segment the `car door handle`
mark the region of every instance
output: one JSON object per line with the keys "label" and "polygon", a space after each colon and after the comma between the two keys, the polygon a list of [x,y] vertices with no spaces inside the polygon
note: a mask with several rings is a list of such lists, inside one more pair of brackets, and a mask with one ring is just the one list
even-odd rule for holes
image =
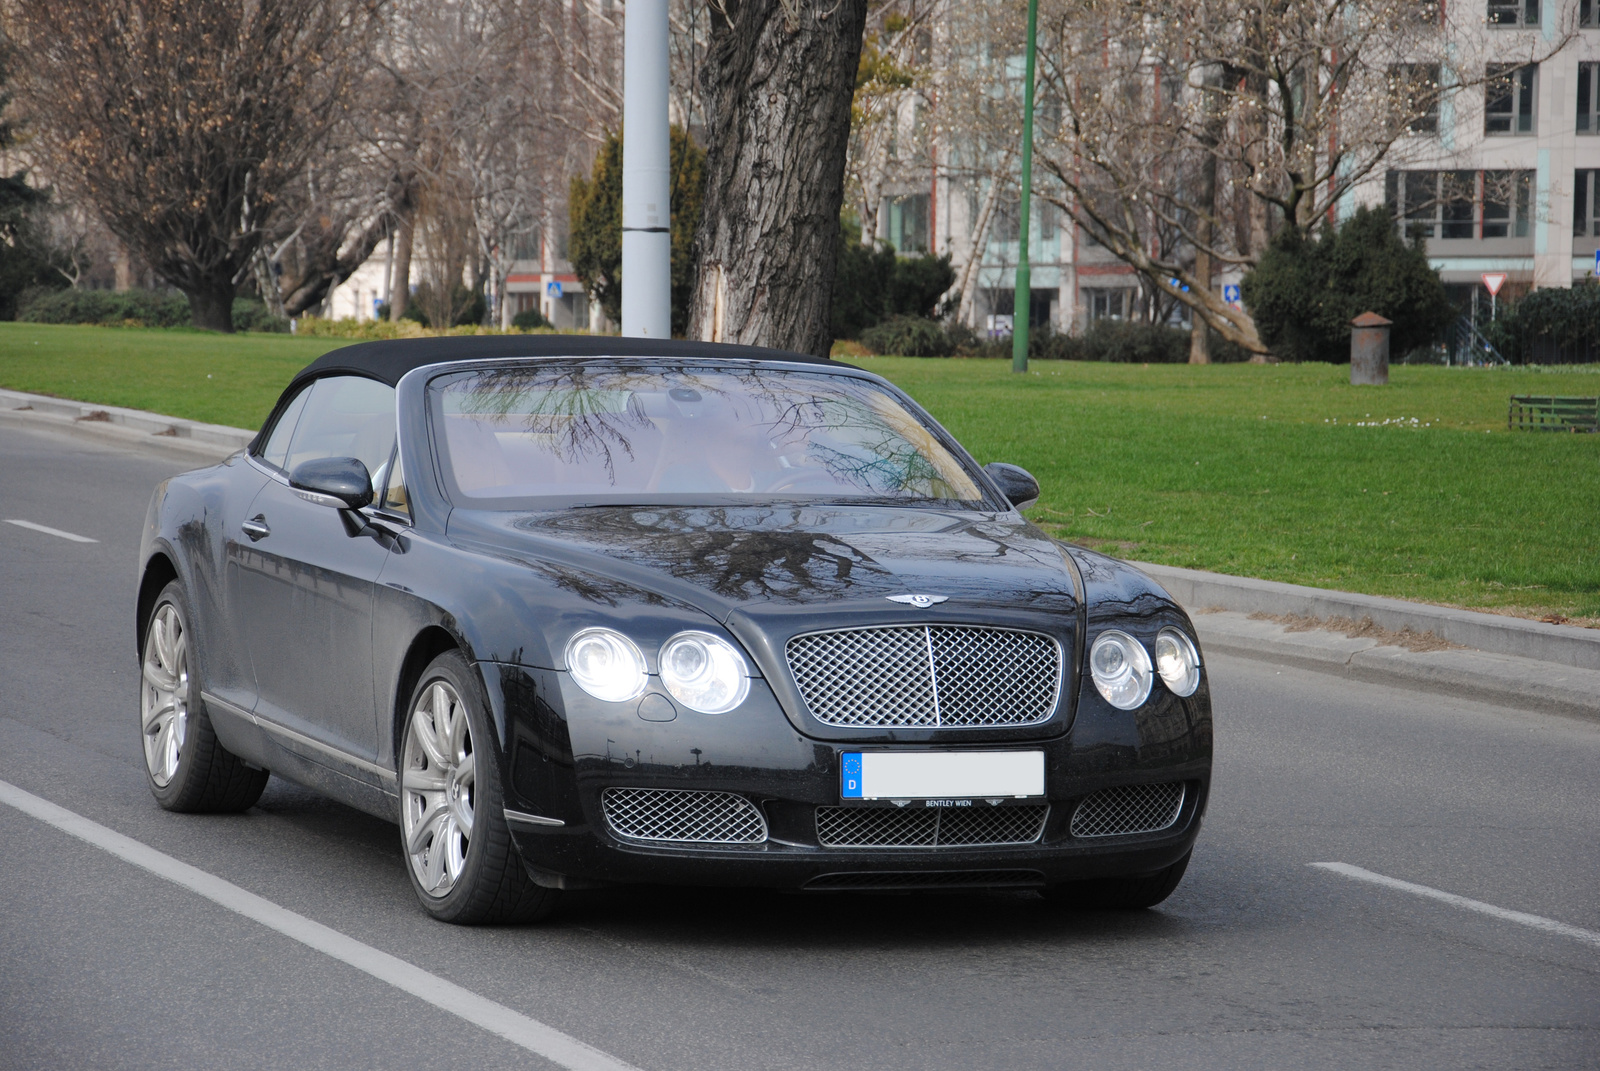
{"label": "car door handle", "polygon": [[256,542],[270,535],[270,529],[265,522],[264,514],[257,516],[241,523],[241,530],[249,537],[252,542]]}

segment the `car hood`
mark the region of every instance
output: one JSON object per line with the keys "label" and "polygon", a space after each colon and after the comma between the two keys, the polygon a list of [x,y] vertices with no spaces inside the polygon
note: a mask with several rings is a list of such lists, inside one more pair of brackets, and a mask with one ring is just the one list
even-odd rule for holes
{"label": "car hood", "polygon": [[937,610],[919,614],[919,619],[1004,610],[1052,614],[1077,612],[1076,576],[1060,544],[1017,515],[884,506],[780,506],[714,507],[595,507],[536,513],[454,511],[448,524],[451,540],[477,543],[526,562],[543,572],[568,570],[692,604],[724,623],[732,614],[781,617],[870,613],[877,617],[921,609],[885,601],[888,597],[918,594],[944,597]]}

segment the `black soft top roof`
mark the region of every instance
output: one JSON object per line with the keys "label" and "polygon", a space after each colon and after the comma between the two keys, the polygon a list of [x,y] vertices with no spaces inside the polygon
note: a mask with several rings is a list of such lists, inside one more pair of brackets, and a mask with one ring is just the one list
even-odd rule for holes
{"label": "black soft top roof", "polygon": [[449,336],[364,342],[330,351],[296,374],[290,388],[306,379],[332,373],[362,375],[394,386],[409,372],[422,366],[450,361],[532,357],[648,357],[758,360],[834,364],[830,359],[760,347],[692,341],[577,335],[503,335],[499,336]]}

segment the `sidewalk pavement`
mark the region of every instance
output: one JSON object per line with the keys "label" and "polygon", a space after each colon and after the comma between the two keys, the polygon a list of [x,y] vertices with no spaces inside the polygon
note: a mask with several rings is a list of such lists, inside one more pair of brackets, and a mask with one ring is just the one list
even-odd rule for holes
{"label": "sidewalk pavement", "polygon": [[[1195,623],[1203,650],[1298,666],[1358,679],[1600,721],[1600,630],[1153,564],[1135,562],[1186,607]],[[201,461],[218,460],[249,444],[256,432],[128,409],[0,390],[0,421],[54,428],[125,447],[155,447]]]}

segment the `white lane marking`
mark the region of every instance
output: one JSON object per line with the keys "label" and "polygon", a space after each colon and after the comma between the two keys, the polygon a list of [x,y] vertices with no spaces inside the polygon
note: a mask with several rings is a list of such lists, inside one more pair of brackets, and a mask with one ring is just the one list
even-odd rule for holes
{"label": "white lane marking", "polygon": [[272,902],[6,782],[0,780],[0,801],[151,873],[198,894],[227,909],[263,925],[463,1019],[571,1071],[637,1071],[634,1067],[558,1030]]}
{"label": "white lane marking", "polygon": [[1337,862],[1315,862],[1307,865],[1354,879],[1398,890],[1481,913],[1492,917],[1526,926],[1600,947],[1600,932],[1592,931],[1538,915],[1507,909],[1440,890],[1375,873],[1353,865]]}
{"label": "white lane marking", "polygon": [[19,527],[81,543],[97,543],[98,540],[46,526],[25,520],[15,519],[6,519],[5,522]]}

